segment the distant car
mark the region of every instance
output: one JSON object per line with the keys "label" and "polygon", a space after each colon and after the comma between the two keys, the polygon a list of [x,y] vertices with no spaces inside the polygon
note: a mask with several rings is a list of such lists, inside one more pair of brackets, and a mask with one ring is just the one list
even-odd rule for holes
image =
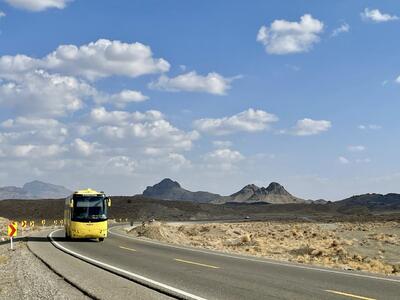
{"label": "distant car", "polygon": [[250,216],[245,216],[244,219],[250,219]]}
{"label": "distant car", "polygon": [[153,218],[149,220],[149,223],[155,222],[155,219]]}

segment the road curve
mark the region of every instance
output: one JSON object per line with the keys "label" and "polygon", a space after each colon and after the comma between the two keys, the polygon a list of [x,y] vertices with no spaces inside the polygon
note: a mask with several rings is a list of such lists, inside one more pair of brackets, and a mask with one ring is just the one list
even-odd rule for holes
{"label": "road curve", "polygon": [[62,238],[64,234],[62,230],[55,231],[51,235],[52,242],[57,248],[95,265],[178,298],[187,299],[337,299],[400,299],[400,280],[395,278],[377,276],[365,273],[351,272],[318,268],[236,255],[230,255],[218,252],[163,244],[158,242],[142,240],[122,234],[117,227],[112,227],[108,238],[102,243],[87,241],[66,241]]}

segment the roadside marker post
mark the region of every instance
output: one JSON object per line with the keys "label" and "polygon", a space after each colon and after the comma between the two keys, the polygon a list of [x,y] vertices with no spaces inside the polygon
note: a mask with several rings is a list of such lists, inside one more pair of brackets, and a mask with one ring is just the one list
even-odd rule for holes
{"label": "roadside marker post", "polygon": [[35,221],[30,221],[29,224],[29,228],[30,226],[33,230],[33,228],[35,225]]}
{"label": "roadside marker post", "polygon": [[8,225],[8,235],[10,238],[10,242],[11,250],[15,250],[13,248],[13,237],[17,236],[18,226],[18,222],[12,222],[12,223]]}
{"label": "roadside marker post", "polygon": [[46,222],[46,220],[42,220],[41,223],[43,227],[45,226]]}
{"label": "roadside marker post", "polygon": [[24,230],[27,226],[27,221],[23,220],[25,221],[22,221],[20,222],[22,230],[23,228]]}

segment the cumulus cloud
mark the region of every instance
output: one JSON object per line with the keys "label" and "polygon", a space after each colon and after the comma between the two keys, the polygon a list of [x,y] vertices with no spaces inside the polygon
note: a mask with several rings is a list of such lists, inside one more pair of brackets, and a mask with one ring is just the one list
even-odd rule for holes
{"label": "cumulus cloud", "polygon": [[362,19],[366,21],[371,21],[377,23],[392,21],[398,20],[400,18],[399,17],[395,15],[391,15],[386,13],[381,13],[379,9],[374,9],[370,10],[369,8],[365,8],[363,12],[361,14]]}
{"label": "cumulus cloud", "polygon": [[353,152],[362,152],[366,150],[366,147],[362,145],[351,145],[347,147],[348,151]]}
{"label": "cumulus cloud", "polygon": [[121,91],[121,92],[113,94],[110,95],[102,92],[98,92],[95,96],[95,102],[99,104],[108,103],[112,104],[118,108],[122,109],[126,107],[128,104],[142,102],[148,100],[149,98],[148,96],[144,95],[139,91],[125,89]]}
{"label": "cumulus cloud", "polygon": [[378,130],[382,128],[382,126],[375,124],[365,124],[367,125],[362,124],[360,125],[358,125],[358,129],[363,130]]}
{"label": "cumulus cloud", "polygon": [[193,143],[199,136],[196,131],[189,132],[185,132],[173,126],[169,121],[165,120],[163,114],[158,111],[151,110],[143,113],[139,112],[108,111],[103,107],[92,109],[90,114],[90,118],[98,128],[97,132],[109,142],[112,141],[114,145],[126,145],[135,146],[142,151],[140,152],[152,155],[156,153],[167,153],[178,150],[182,151],[190,150]]}
{"label": "cumulus cloud", "polygon": [[107,161],[106,165],[106,169],[105,172],[115,174],[124,174],[128,175],[133,174],[137,167],[138,163],[133,159],[127,156],[114,156],[116,157],[112,157]]}
{"label": "cumulus cloud", "polygon": [[255,132],[265,130],[268,128],[271,123],[278,121],[278,117],[272,114],[262,110],[257,110],[250,108],[250,109],[229,117],[217,118],[205,118],[197,120],[194,123],[195,128],[199,130],[210,134],[217,135],[224,135],[231,134],[237,132]]}
{"label": "cumulus cloud", "polygon": [[212,142],[214,147],[219,148],[227,148],[232,146],[232,142],[230,141],[225,141],[217,140]]}
{"label": "cumulus cloud", "polygon": [[0,19],[6,16],[6,14],[2,11],[0,11]]}
{"label": "cumulus cloud", "polygon": [[342,24],[338,27],[333,30],[331,34],[332,37],[335,37],[342,33],[348,32],[350,31],[350,27],[349,24],[345,23]]}
{"label": "cumulus cloud", "polygon": [[79,138],[76,138],[72,144],[73,149],[75,149],[75,151],[81,155],[86,156],[88,156],[93,155],[96,149],[96,145],[94,143],[90,143]]}
{"label": "cumulus cloud", "polygon": [[0,132],[2,132],[3,142],[6,140],[11,143],[28,143],[63,143],[68,136],[68,131],[67,126],[54,119],[50,119],[27,117],[18,117],[15,119],[8,119],[0,123]]}
{"label": "cumulus cloud", "polygon": [[308,118],[304,118],[306,119],[298,120],[295,126],[292,131],[293,134],[299,136],[305,136],[316,135],[328,130],[332,126],[330,121],[322,120],[315,120]]}
{"label": "cumulus cloud", "polygon": [[201,92],[213,94],[218,95],[225,95],[227,91],[231,88],[231,82],[236,78],[227,78],[217,73],[213,72],[209,73],[205,76],[199,75],[194,71],[188,73],[180,75],[176,77],[171,78],[165,75],[163,75],[156,81],[149,84],[150,88],[175,92],[182,91],[197,92]]}
{"label": "cumulus cloud", "polygon": [[259,30],[257,36],[257,41],[264,45],[266,52],[270,54],[281,54],[279,55],[296,53],[307,52],[311,50],[314,44],[318,43],[320,39],[319,34],[323,33],[324,23],[314,18],[309,14],[305,14],[300,18],[300,22],[292,22],[284,20],[274,20],[269,27],[263,25]]}
{"label": "cumulus cloud", "polygon": [[121,126],[126,125],[133,122],[150,121],[156,121],[164,119],[164,115],[160,111],[152,110],[147,111],[142,113],[143,112],[112,111],[108,111],[103,107],[98,107],[92,109],[90,113],[90,117],[92,121],[98,124],[117,125]]}
{"label": "cumulus cloud", "polygon": [[349,164],[350,162],[346,157],[342,156],[341,155],[338,159],[338,161],[342,164]]}
{"label": "cumulus cloud", "polygon": [[27,115],[54,116],[61,116],[78,110],[82,108],[85,97],[91,96],[94,91],[91,86],[73,77],[51,74],[39,70],[22,74],[13,80],[0,81],[0,105],[17,110],[19,114]]}
{"label": "cumulus cloud", "polygon": [[396,83],[400,84],[400,74],[395,80]]}
{"label": "cumulus cloud", "polygon": [[221,148],[208,153],[204,156],[204,162],[206,163],[206,167],[214,169],[223,170],[229,170],[233,169],[238,162],[242,161],[245,157],[238,151],[229,149],[230,148]]}
{"label": "cumulus cloud", "polygon": [[371,162],[371,159],[369,158],[363,158],[359,159],[356,159],[355,162],[359,164],[366,164]]}
{"label": "cumulus cloud", "polygon": [[68,3],[74,1],[72,0],[5,0],[7,3],[14,7],[31,11],[36,12],[43,11],[52,8],[60,9],[64,9],[67,5]]}
{"label": "cumulus cloud", "polygon": [[34,70],[37,66],[37,61],[29,56],[19,54],[14,56],[6,55],[0,57],[0,72],[1,78],[10,79],[18,79],[20,76],[25,74],[30,71]]}
{"label": "cumulus cloud", "polygon": [[65,148],[61,146],[56,144],[46,145],[23,144],[21,145],[17,145],[9,148],[9,151],[8,156],[14,156],[20,158],[30,158],[49,157],[58,155],[66,151],[66,149]]}
{"label": "cumulus cloud", "polygon": [[54,51],[41,59],[37,59],[22,55],[0,57],[0,73],[13,75],[35,69],[43,69],[50,70],[70,75],[83,77],[90,80],[94,80],[115,75],[132,77],[136,77],[148,74],[160,73],[168,71],[170,67],[169,63],[165,60],[161,58],[153,58],[153,54],[150,47],[140,43],[125,43],[115,40],[100,39],[95,42],[80,46],[72,45],[61,45]]}

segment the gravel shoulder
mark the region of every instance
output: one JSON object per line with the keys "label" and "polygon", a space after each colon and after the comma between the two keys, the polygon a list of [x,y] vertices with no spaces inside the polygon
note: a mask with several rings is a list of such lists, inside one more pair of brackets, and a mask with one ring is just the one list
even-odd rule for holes
{"label": "gravel shoulder", "polygon": [[[10,221],[0,217],[0,299],[11,299],[15,300],[24,299],[78,299],[90,299],[83,294],[78,290],[69,284],[62,278],[57,275],[44,264],[28,249],[27,244],[23,239],[17,238],[14,244],[14,251],[10,251],[10,243],[6,235],[7,225]],[[23,235],[33,234],[28,229]]]}
{"label": "gravel shoulder", "polygon": [[17,241],[14,245],[15,250],[11,252],[9,242],[0,244],[0,299],[83,299],[90,299],[66,282],[60,277],[54,273],[44,264],[31,253],[27,247],[26,242],[22,241]]}

